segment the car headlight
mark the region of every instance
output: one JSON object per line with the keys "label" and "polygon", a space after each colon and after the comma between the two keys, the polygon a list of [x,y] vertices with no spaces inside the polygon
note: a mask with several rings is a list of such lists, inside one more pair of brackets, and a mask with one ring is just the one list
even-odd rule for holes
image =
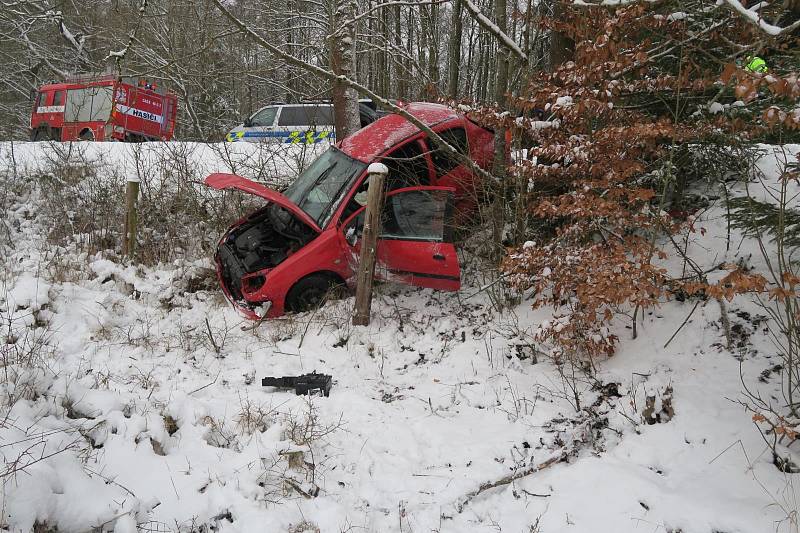
{"label": "car headlight", "polygon": [[252,293],[262,288],[266,280],[266,276],[263,274],[258,274],[256,275],[250,275],[243,278],[243,287],[244,291],[248,293]]}

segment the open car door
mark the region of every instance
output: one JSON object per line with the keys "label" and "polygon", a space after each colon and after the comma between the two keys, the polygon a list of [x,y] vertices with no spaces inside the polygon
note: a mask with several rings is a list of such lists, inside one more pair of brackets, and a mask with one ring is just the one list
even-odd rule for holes
{"label": "open car door", "polygon": [[[376,258],[376,278],[386,280],[394,280],[422,287],[454,291],[460,289],[460,268],[456,251],[452,241],[452,200],[454,189],[450,187],[439,187],[425,186],[399,189],[387,193],[381,215],[381,232],[378,239]],[[342,226],[343,236],[351,250],[351,257],[357,263],[360,252],[361,238],[365,208],[361,207]]]}

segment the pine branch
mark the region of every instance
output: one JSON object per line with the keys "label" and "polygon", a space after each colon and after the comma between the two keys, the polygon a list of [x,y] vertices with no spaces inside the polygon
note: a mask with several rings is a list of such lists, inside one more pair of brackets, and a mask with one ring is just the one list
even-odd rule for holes
{"label": "pine branch", "polygon": [[[777,240],[778,236],[780,216],[780,210],[779,206],[766,202],[760,201],[746,196],[729,199],[731,226],[742,231],[747,236],[756,237],[760,234],[767,233],[771,235],[773,241]],[[800,247],[800,210],[786,208],[783,214],[784,235],[782,237],[785,245],[794,248]]]}

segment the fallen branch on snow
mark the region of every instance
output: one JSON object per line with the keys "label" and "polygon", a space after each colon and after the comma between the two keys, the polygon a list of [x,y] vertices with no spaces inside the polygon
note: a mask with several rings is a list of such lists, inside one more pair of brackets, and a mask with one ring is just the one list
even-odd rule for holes
{"label": "fallen branch on snow", "polygon": [[476,497],[489,490],[510,484],[518,480],[541,471],[561,462],[567,462],[570,456],[577,455],[581,448],[593,442],[591,438],[585,438],[599,416],[592,410],[587,410],[589,417],[573,430],[573,440],[567,445],[563,446],[559,451],[545,461],[513,472],[498,479],[482,483],[478,488],[470,492],[461,498],[456,505],[457,512],[461,513],[466,506]]}
{"label": "fallen branch on snow", "polygon": [[499,479],[481,484],[479,488],[465,495],[457,505],[458,512],[461,513],[466,505],[477,496],[486,491],[494,488],[510,484],[517,480],[545,469],[560,462],[566,462],[569,456],[569,452],[563,451],[540,464],[530,466],[524,469],[515,472]]}

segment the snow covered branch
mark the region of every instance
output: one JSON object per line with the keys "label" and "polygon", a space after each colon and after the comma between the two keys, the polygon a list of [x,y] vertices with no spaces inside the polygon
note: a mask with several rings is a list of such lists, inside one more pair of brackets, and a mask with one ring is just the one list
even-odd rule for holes
{"label": "snow covered branch", "polygon": [[470,0],[464,0],[464,4],[467,8],[473,18],[488,31],[496,37],[501,45],[511,51],[520,58],[523,62],[527,62],[527,56],[510,36],[503,32],[496,24],[483,14],[477,6]]}
{"label": "snow covered branch", "polygon": [[586,7],[600,6],[601,7],[619,7],[642,2],[655,3],[664,0],[602,0],[595,2],[584,0],[574,0],[573,5],[577,6]]}
{"label": "snow covered branch", "polygon": [[148,0],[142,0],[138,12],[139,17],[136,24],[131,32],[130,32],[128,41],[126,45],[122,50],[116,51],[110,51],[104,60],[114,59],[116,63],[118,72],[121,76],[122,63],[132,46],[139,28],[141,26],[148,3]]}
{"label": "snow covered branch", "polygon": [[721,0],[738,14],[745,18],[749,22],[755,25],[763,32],[771,36],[776,37],[783,34],[787,34],[800,27],[800,18],[788,26],[782,27],[768,23],[758,11],[762,3],[758,3],[752,7],[748,8],[743,5],[740,0]]}
{"label": "snow covered branch", "polygon": [[[739,0],[717,0],[716,6],[726,5],[736,13],[768,35],[774,37],[776,37],[790,33],[796,29],[800,28],[800,18],[789,25],[784,27],[769,23],[764,18],[759,11],[765,4],[762,2],[755,3],[754,5],[747,7]],[[586,0],[573,0],[572,5],[582,7],[620,7],[643,2],[653,4],[659,3],[664,0],[600,0],[596,1]],[[789,2],[784,5],[790,5]]]}
{"label": "snow covered branch", "polygon": [[85,40],[85,36],[82,35],[76,36],[70,31],[61,19],[58,23],[60,33],[64,38],[75,50],[78,56],[82,58],[86,58],[86,53],[84,49]]}

